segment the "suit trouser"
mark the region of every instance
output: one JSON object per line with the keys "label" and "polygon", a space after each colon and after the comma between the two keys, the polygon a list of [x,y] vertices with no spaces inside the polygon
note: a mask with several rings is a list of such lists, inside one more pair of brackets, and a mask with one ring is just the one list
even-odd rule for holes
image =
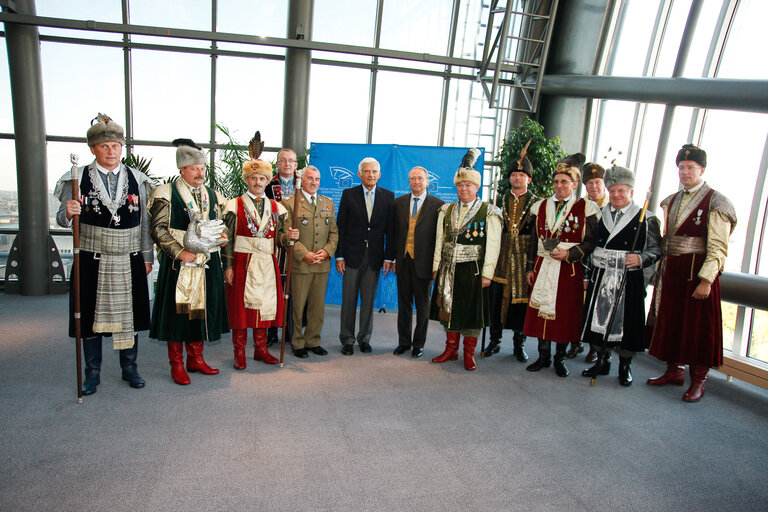
{"label": "suit trouser", "polygon": [[[321,333],[324,321],[325,296],[329,272],[319,272],[317,273],[292,273],[291,280],[291,294],[294,306],[292,313],[292,320],[293,330],[292,345],[294,349],[318,347],[321,342]],[[306,304],[306,328],[302,330],[305,306]]]}
{"label": "suit trouser", "polygon": [[372,270],[369,265],[368,251],[366,250],[359,268],[351,268],[347,266],[343,275],[342,292],[341,324],[339,337],[342,345],[352,345],[355,341],[355,323],[358,295],[360,299],[359,328],[357,339],[358,343],[369,343],[372,332],[372,322],[374,302],[379,276],[379,270]]}
{"label": "suit trouser", "polygon": [[[405,255],[397,264],[398,308],[398,324],[399,346],[407,348],[423,348],[425,344],[428,326],[429,294],[431,279],[421,279],[417,276],[414,261],[409,255]],[[416,329],[412,331],[413,308],[414,304],[416,311]]]}

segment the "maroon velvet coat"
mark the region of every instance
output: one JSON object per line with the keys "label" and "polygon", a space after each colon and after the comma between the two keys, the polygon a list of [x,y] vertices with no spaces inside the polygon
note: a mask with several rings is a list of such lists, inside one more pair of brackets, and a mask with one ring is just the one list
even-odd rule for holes
{"label": "maroon velvet coat", "polygon": [[[544,339],[558,343],[565,343],[580,340],[583,310],[584,288],[583,283],[584,269],[580,260],[572,263],[561,262],[556,301],[556,319],[548,320],[538,316],[538,310],[528,306],[523,331],[523,335]],[[563,231],[559,237],[562,242],[582,244],[587,227],[586,216],[586,201],[582,198],[575,202],[568,215],[570,232]],[[546,210],[547,200],[542,201],[536,214],[536,238],[548,238],[553,236],[548,229],[546,223]],[[534,268],[534,290],[543,259],[537,255]],[[539,242],[535,239],[534,244]]]}
{"label": "maroon velvet coat", "polygon": [[[699,282],[698,274],[707,254],[686,254],[675,256],[664,254],[661,261],[662,271],[655,281],[653,304],[658,304],[658,310],[651,309],[646,328],[646,337],[650,355],[668,363],[690,364],[711,367],[722,366],[722,320],[719,278],[714,279],[709,297],[703,300],[692,299],[692,294]],[[700,203],[683,222],[676,232],[672,233],[668,211],[676,197],[672,196],[666,207],[665,236],[673,235],[707,238],[708,220],[711,200],[714,190],[710,190]],[[698,216],[698,210],[704,211]]]}

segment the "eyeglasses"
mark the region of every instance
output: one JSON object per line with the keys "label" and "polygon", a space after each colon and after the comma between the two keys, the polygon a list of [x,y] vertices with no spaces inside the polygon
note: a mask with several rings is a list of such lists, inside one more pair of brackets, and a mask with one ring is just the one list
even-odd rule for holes
{"label": "eyeglasses", "polygon": [[677,168],[681,171],[695,171],[701,168],[701,166],[697,165],[681,165]]}
{"label": "eyeglasses", "polygon": [[297,163],[297,160],[293,159],[280,159],[276,161],[279,163],[288,163],[293,164]]}

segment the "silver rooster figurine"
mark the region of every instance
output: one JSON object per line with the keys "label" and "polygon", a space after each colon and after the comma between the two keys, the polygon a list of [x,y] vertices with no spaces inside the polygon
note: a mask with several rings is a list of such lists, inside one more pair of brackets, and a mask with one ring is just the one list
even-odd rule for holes
{"label": "silver rooster figurine", "polygon": [[212,220],[202,220],[200,212],[190,212],[190,222],[183,238],[183,247],[194,254],[205,254],[206,260],[210,259],[210,252],[226,239],[220,235],[226,230],[224,222],[218,219]]}

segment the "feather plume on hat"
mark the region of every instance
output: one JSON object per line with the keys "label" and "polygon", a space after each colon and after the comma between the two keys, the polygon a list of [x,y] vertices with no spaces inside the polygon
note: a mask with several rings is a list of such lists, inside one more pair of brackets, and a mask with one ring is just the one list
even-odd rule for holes
{"label": "feather plume on hat", "polygon": [[464,156],[460,166],[456,173],[454,180],[454,184],[457,185],[462,182],[470,182],[480,187],[482,179],[481,174],[473,168],[481,152],[478,148],[470,148]]}
{"label": "feather plume on hat", "polygon": [[260,132],[256,131],[254,136],[249,142],[248,147],[249,155],[251,160],[255,160],[259,158],[263,150],[265,144],[261,139]]}
{"label": "feather plume on hat", "polygon": [[242,174],[243,180],[247,180],[251,175],[260,174],[270,180],[272,179],[272,165],[264,160],[259,159],[265,144],[261,139],[260,132],[256,131],[253,138],[249,141],[248,148],[250,160],[244,163],[242,169]]}
{"label": "feather plume on hat", "polygon": [[523,172],[532,178],[533,171],[533,167],[531,162],[527,157],[528,149],[532,139],[529,139],[521,151],[519,159],[516,161],[517,165],[515,169],[514,167],[511,171]]}

